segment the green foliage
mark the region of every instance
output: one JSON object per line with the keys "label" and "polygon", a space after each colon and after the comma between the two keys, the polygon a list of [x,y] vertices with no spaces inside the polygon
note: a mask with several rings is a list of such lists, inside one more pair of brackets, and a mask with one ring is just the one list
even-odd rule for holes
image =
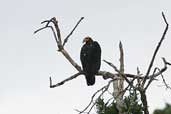
{"label": "green foliage", "polygon": [[116,107],[116,103],[114,102],[112,102],[109,106],[107,101],[107,103],[105,103],[103,98],[99,98],[98,100],[97,98],[96,104],[97,114],[118,114],[118,111]]}
{"label": "green foliage", "polygon": [[131,91],[129,91],[129,96],[125,97],[124,101],[126,105],[126,108],[124,112],[127,112],[127,114],[143,114],[142,108],[143,110],[142,105],[143,104],[139,104],[138,93],[137,95],[136,91],[129,90]]}
{"label": "green foliage", "polygon": [[[129,96],[126,96],[124,99],[124,103],[125,101],[126,108],[123,108],[123,111],[126,112],[128,113],[126,114],[143,114],[142,105],[143,104],[140,104],[138,99],[138,95],[135,91],[131,91],[130,89],[129,94]],[[111,101],[113,102],[109,104],[109,102],[104,102],[104,99],[103,98],[99,98],[98,100],[97,98],[96,106],[97,112],[96,110],[97,114],[118,114],[118,111],[116,107],[116,103],[115,100]]]}
{"label": "green foliage", "polygon": [[166,105],[164,109],[157,109],[152,113],[155,114],[171,114],[171,104],[166,103]]}

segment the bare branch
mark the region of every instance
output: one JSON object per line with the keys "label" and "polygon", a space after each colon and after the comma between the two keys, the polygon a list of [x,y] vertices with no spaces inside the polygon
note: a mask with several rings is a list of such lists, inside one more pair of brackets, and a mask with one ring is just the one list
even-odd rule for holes
{"label": "bare branch", "polygon": [[[52,80],[50,76],[50,88],[54,88],[62,85],[66,82],[78,77],[79,75],[84,74],[81,72],[83,71],[79,72],[67,78],[62,81],[57,83],[58,84],[52,84]],[[99,76],[103,76],[103,78],[108,79],[109,78],[115,80],[120,80],[121,78],[120,79],[119,74],[115,74],[105,71],[100,71],[95,75]],[[140,78],[138,79],[143,79],[143,77],[139,77],[138,75],[129,74],[125,74],[125,76],[131,78],[135,79]]]}
{"label": "bare branch", "polygon": [[164,12],[162,12],[162,16],[167,26],[169,26],[169,25],[164,14]]}
{"label": "bare branch", "polygon": [[46,23],[45,27],[46,26],[47,26],[51,23],[55,24],[53,23],[55,23],[53,19],[55,17],[51,18],[50,20],[45,20],[42,22],[40,23],[42,24]]}
{"label": "bare branch", "polygon": [[166,27],[162,36],[155,50],[153,55],[149,66],[145,77],[143,81],[142,85],[143,87],[145,83],[150,72],[154,62],[155,58],[160,47],[164,39],[168,29],[168,25],[169,26],[165,17],[164,13],[162,11],[162,16],[165,22],[166,26]]}
{"label": "bare branch", "polygon": [[153,75],[156,73],[157,69],[158,69],[160,68],[155,68],[153,72],[153,74],[150,78],[150,81],[149,79],[147,86],[146,84],[145,90],[148,88],[151,83],[155,78],[157,76]]}
{"label": "bare branch", "polygon": [[[150,81],[149,79],[147,86],[146,84],[145,90],[148,88],[151,83],[157,76],[161,75],[162,77],[162,73],[167,70],[167,65],[170,65],[170,63],[169,63],[164,59],[166,58],[162,58],[162,59],[164,63],[164,67],[160,70],[160,69],[156,67],[153,72],[153,74],[154,75],[150,76]],[[157,69],[158,71],[156,74]]]}
{"label": "bare branch", "polygon": [[109,62],[105,60],[103,60],[103,61],[113,68],[114,68],[115,71],[119,73],[120,72],[115,65],[110,62]]}
{"label": "bare branch", "polygon": [[[48,27],[50,23],[50,22],[54,23],[53,18],[49,20],[46,20],[40,23],[42,24],[46,23],[47,24],[43,27],[35,31],[34,30],[34,34]],[[51,27],[53,28],[52,25]]]}
{"label": "bare branch", "polygon": [[171,65],[171,63],[167,61],[166,60],[164,57],[162,57],[163,61],[165,64],[166,65]]}
{"label": "bare branch", "polygon": [[127,77],[126,78],[125,74],[119,71],[116,66],[115,67],[112,63],[105,60],[102,60],[105,62],[113,68],[114,68],[117,73],[118,71],[118,75],[122,76],[126,81],[129,85],[130,83],[130,86],[134,87]]}
{"label": "bare branch", "polygon": [[64,40],[63,44],[63,48],[64,46],[67,42],[69,38],[73,33],[79,24],[84,18],[85,17],[81,17],[79,21],[77,23],[73,29]]}
{"label": "bare branch", "polygon": [[[51,28],[52,31],[56,42],[58,47],[58,51],[60,51],[72,65],[80,72],[82,72],[81,68],[70,56],[67,51],[63,48],[61,39],[61,35],[60,30],[58,24],[58,22],[54,16],[52,19],[43,21],[41,24],[46,23],[48,23],[44,26],[46,27],[43,27],[35,31],[34,33],[36,33],[46,28]],[[52,26],[49,26],[50,22],[52,22],[55,28],[55,30],[54,29]],[[56,30],[56,33],[55,31]]]}
{"label": "bare branch", "polygon": [[50,79],[50,88],[54,88],[62,85],[66,82],[71,80],[77,77],[82,74],[84,73],[79,72],[75,74],[64,80],[58,83],[53,85],[52,82],[51,76]]}
{"label": "bare branch", "polygon": [[63,49],[61,37],[60,29],[58,25],[58,22],[54,16],[52,19],[51,19],[55,27],[57,33],[58,41],[60,42],[57,43],[59,50]]}
{"label": "bare branch", "polygon": [[73,60],[65,49],[64,49],[60,50],[60,51],[71,64],[80,72],[82,72],[81,66],[80,66]]}
{"label": "bare branch", "polygon": [[52,30],[56,43],[59,44],[59,42],[56,35],[54,28],[51,26],[47,26],[43,27],[35,31],[34,33],[36,33],[44,29],[49,28]]}
{"label": "bare branch", "polygon": [[[162,73],[163,72],[167,69],[167,65],[170,65],[170,63],[169,63],[164,59],[166,58],[162,58],[164,62],[164,64],[165,64],[163,69],[161,71],[160,68],[158,73],[154,73],[157,71],[155,69],[151,79],[148,83],[146,87],[144,88],[140,88],[139,91],[141,96],[141,100],[143,104],[143,108],[144,114],[149,114],[148,108],[148,104],[146,94],[146,90],[154,78],[155,77],[159,75],[161,75],[164,80]],[[168,24],[165,17],[163,12],[162,11],[162,15],[166,24],[166,27],[163,34],[161,39],[156,48],[151,61],[150,64],[150,65],[147,72],[142,84],[141,87],[144,87],[144,85],[150,72],[151,68],[152,68],[155,57],[161,45],[161,44],[165,37],[166,33],[168,29]],[[165,83],[165,80],[162,81],[164,82],[166,87],[170,87]]]}
{"label": "bare branch", "polygon": [[34,34],[35,34],[40,31],[48,27],[46,26],[41,28],[40,28],[35,31],[34,30]]}
{"label": "bare branch", "polygon": [[[134,79],[139,79],[137,80],[142,79],[144,79],[144,77],[139,77],[142,75],[140,74],[135,75],[131,74],[125,74],[127,73],[124,74],[119,71],[116,66],[112,64],[112,63],[105,60],[102,60],[105,62],[113,68],[114,68],[117,73],[118,71],[118,74],[113,74],[116,76],[117,76],[121,75],[126,81],[129,85],[135,89],[138,89],[139,87],[138,88],[133,85],[133,83]],[[162,73],[168,68],[165,67],[161,69],[161,72],[157,72],[152,75],[148,76],[147,79],[151,79],[152,76],[156,77],[160,75],[162,74],[160,73]],[[131,80],[131,81],[126,77],[134,78]],[[139,72],[139,71],[140,70],[136,71]],[[152,79],[155,80],[157,79]],[[112,74],[111,75],[112,77]]]}

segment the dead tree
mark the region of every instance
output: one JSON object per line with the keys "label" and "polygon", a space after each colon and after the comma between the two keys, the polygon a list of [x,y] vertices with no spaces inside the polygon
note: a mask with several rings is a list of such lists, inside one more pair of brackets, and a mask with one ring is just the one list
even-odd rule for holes
{"label": "dead tree", "polygon": [[[95,75],[98,76],[102,76],[105,80],[108,79],[108,84],[98,90],[93,94],[89,103],[82,111],[76,110],[80,113],[78,114],[85,113],[87,110],[87,114],[89,114],[94,106],[95,106],[95,102],[94,101],[96,96],[98,95],[98,98],[102,96],[106,91],[108,91],[109,86],[113,83],[113,97],[116,101],[117,108],[119,112],[119,114],[125,114],[127,113],[122,110],[125,105],[123,99],[124,94],[127,90],[130,86],[131,87],[135,90],[139,91],[141,99],[141,101],[143,105],[143,110],[144,114],[149,114],[147,98],[146,92],[148,88],[153,81],[155,81],[158,76],[162,76],[163,82],[167,88],[171,89],[167,83],[166,82],[163,75],[162,75],[167,69],[168,65],[171,65],[165,58],[162,58],[164,64],[163,68],[154,67],[153,73],[151,73],[151,70],[153,66],[154,61],[158,51],[159,50],[162,43],[165,38],[169,25],[167,21],[163,12],[162,11],[162,16],[166,25],[166,27],[162,36],[154,52],[147,71],[145,75],[141,74],[140,73],[139,69],[137,67],[137,74],[125,73],[124,70],[124,53],[121,41],[119,45],[120,53],[120,69],[118,69],[115,65],[108,61],[104,60],[103,61],[113,68],[115,71],[115,73],[106,71],[100,71]],[[54,84],[52,84],[52,80],[50,76],[50,88],[54,88],[62,85],[68,81],[70,81],[74,79],[83,74],[82,68],[76,62],[70,55],[65,48],[65,44],[66,44],[69,38],[73,33],[77,27],[84,18],[85,17],[81,17],[81,18],[66,38],[62,41],[60,30],[59,25],[58,27],[58,22],[54,16],[52,19],[43,21],[41,24],[45,24],[45,26],[35,31],[34,33],[36,33],[44,29],[49,28],[52,30],[58,49],[58,51],[64,55],[64,56],[78,72],[58,83]],[[124,82],[126,82],[128,86],[124,88]]]}

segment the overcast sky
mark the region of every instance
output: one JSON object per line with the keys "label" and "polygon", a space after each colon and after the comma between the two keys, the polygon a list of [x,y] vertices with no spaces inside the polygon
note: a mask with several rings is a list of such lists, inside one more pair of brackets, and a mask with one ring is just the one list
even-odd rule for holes
{"label": "overcast sky", "polygon": [[[125,71],[129,73],[136,73],[137,66],[140,68],[141,72],[145,74],[155,47],[160,39],[165,28],[165,24],[160,13],[164,11],[168,21],[171,25],[171,0],[97,0],[33,0],[0,0],[0,12],[1,16],[0,23],[0,74],[0,114],[78,114],[74,109],[83,109],[88,103],[92,94],[99,88],[108,83],[101,78],[96,78],[96,84],[91,87],[87,87],[84,77],[82,76],[67,83],[60,87],[52,89],[49,88],[49,76],[52,76],[53,82],[56,83],[68,77],[77,72],[61,54],[57,52],[56,44],[51,31],[49,30],[45,30],[35,35],[33,33],[37,28],[41,27],[40,22],[47,19],[54,17],[58,18],[62,36],[63,39],[68,34],[79,19],[84,15],[85,18],[70,38],[66,46],[66,48],[72,57],[80,64],[79,55],[82,44],[82,39],[86,36],[90,36],[101,44],[102,52],[102,58],[110,61],[117,65],[118,65],[119,55],[118,47],[119,41],[122,41],[125,53]],[[171,90],[166,90],[165,87],[160,87],[163,85],[160,77],[160,80],[152,84],[147,92],[149,104],[150,113],[157,108],[162,108],[166,102],[171,103]],[[158,54],[154,66],[163,67],[161,57],[165,57],[169,61],[171,61],[171,56],[170,52],[171,48],[171,29],[169,29],[165,39]],[[169,69],[164,73],[167,83],[171,85],[171,68],[167,68]],[[101,70],[114,71],[110,67],[103,63],[102,64]]]}

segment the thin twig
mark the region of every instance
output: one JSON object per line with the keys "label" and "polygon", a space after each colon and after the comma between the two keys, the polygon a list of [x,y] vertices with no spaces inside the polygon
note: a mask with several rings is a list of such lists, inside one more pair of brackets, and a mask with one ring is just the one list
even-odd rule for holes
{"label": "thin twig", "polygon": [[44,29],[49,28],[52,30],[54,37],[54,38],[58,45],[59,43],[59,42],[56,36],[56,35],[55,31],[52,26],[47,26],[43,27],[35,31],[34,33],[36,33]]}
{"label": "thin twig", "polygon": [[161,76],[164,84],[166,88],[167,89],[171,89],[171,86],[170,88],[169,84],[167,84],[165,79],[162,73]]}
{"label": "thin twig", "polygon": [[35,34],[40,31],[48,27],[45,27],[47,26],[40,28],[35,31],[34,30],[34,34]]}
{"label": "thin twig", "polygon": [[[47,24],[43,27],[35,31],[34,30],[34,34],[35,34],[40,31],[46,28],[48,28],[48,26],[51,27],[49,25],[51,21],[54,25],[53,17],[52,19],[48,20],[46,20],[40,23],[42,24],[46,23]],[[52,25],[51,28],[53,28]]]}
{"label": "thin twig", "polygon": [[169,25],[164,14],[164,12],[162,12],[162,16],[167,26],[169,26]]}

